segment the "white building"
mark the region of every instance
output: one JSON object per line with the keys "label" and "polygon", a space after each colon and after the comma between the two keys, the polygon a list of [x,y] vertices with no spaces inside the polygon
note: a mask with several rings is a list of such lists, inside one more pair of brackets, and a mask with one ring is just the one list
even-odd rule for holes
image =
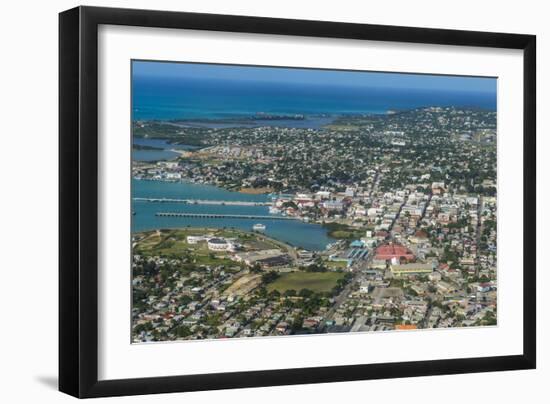
{"label": "white building", "polygon": [[191,235],[186,238],[188,244],[196,244],[203,241],[206,241],[206,237],[204,236],[193,236]]}
{"label": "white building", "polygon": [[157,165],[162,166],[163,166],[170,169],[174,169],[178,167],[178,162],[166,161],[161,161],[157,163]]}
{"label": "white building", "polygon": [[343,203],[340,201],[325,201],[324,203],[323,201],[323,206],[325,209],[332,210],[342,210],[343,208]]}
{"label": "white building", "polygon": [[208,240],[208,246],[209,250],[216,251],[227,251],[230,247],[230,243],[228,243],[225,239],[221,238],[212,238]]}

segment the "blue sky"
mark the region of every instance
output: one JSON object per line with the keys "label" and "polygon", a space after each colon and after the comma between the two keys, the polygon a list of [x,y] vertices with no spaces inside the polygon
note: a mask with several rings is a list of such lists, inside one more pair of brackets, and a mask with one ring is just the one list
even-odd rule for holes
{"label": "blue sky", "polygon": [[193,79],[241,80],[277,83],[346,86],[363,87],[437,90],[491,93],[496,94],[496,78],[467,77],[463,76],[445,76],[435,75],[346,71],[287,68],[257,67],[230,65],[137,61],[133,61],[133,71],[134,77],[155,77]]}

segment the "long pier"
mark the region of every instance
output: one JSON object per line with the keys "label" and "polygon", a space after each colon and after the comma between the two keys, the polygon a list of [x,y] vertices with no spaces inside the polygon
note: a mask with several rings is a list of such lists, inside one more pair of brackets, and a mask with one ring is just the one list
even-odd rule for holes
{"label": "long pier", "polygon": [[238,219],[249,219],[272,220],[300,220],[299,218],[283,216],[254,215],[230,214],[203,213],[195,213],[173,212],[157,212],[154,216],[167,217],[176,217],[199,218],[216,218],[223,219],[221,218]]}
{"label": "long pier", "polygon": [[186,199],[164,198],[154,198],[134,197],[132,200],[141,202],[164,203],[179,203],[188,204],[211,205],[216,205],[239,206],[269,206],[272,204],[269,202],[241,201],[210,200],[194,199]]}

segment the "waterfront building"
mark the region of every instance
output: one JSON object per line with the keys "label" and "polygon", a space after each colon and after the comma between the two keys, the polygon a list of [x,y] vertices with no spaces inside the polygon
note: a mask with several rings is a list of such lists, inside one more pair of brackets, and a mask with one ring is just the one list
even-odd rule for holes
{"label": "waterfront building", "polygon": [[297,254],[299,259],[308,260],[313,258],[313,256],[314,256],[312,251],[304,250],[300,250]]}

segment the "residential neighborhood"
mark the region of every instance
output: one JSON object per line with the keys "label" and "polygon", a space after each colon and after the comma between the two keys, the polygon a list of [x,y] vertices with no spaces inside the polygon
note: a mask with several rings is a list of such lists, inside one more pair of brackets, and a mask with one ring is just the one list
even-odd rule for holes
{"label": "residential neighborhood", "polygon": [[[273,125],[256,127],[188,127],[186,122],[134,122],[135,136],[147,138],[147,128],[174,147],[181,143],[194,145],[171,160],[133,161],[132,178],[139,184],[151,183],[216,187],[237,196],[232,200],[213,200],[209,195],[191,198],[158,197],[134,198],[135,220],[141,220],[141,208],[154,206],[154,214],[170,226],[133,232],[133,281],[133,342],[273,336],[345,332],[402,331],[415,329],[490,326],[497,324],[497,241],[496,112],[456,107],[428,107],[383,114],[341,115],[319,128],[292,128],[276,126],[280,116],[272,116]],[[331,241],[319,247],[305,248],[290,237],[298,229],[313,229]],[[246,200],[251,195],[262,199]]]}

